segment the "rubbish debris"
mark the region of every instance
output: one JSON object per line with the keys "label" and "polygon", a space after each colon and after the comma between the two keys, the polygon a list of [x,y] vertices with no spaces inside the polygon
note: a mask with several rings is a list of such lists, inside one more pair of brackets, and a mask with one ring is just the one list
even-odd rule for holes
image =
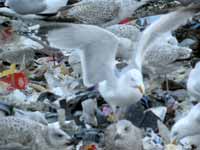
{"label": "rubbish debris", "polygon": [[198,0],[170,0],[166,1],[136,0],[45,0],[37,1],[23,0],[0,0],[0,150],[189,150],[200,149],[199,110],[200,62],[200,31],[200,4]]}

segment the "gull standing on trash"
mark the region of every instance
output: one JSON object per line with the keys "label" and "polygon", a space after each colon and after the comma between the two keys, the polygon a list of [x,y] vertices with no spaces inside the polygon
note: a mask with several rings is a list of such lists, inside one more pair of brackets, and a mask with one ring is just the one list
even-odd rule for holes
{"label": "gull standing on trash", "polygon": [[187,89],[189,93],[190,93],[192,97],[191,101],[195,100],[196,101],[200,101],[200,75],[199,77],[200,73],[200,62],[198,62],[195,66],[195,68],[191,70],[187,83]]}
{"label": "gull standing on trash", "polygon": [[22,15],[35,14],[47,15],[48,14],[56,14],[58,10],[59,9],[67,5],[68,0],[5,0],[4,5],[4,7],[8,7],[10,9],[14,11],[18,14]]}
{"label": "gull standing on trash", "polygon": [[107,128],[105,131],[105,139],[106,143],[105,144],[106,150],[142,150],[142,133],[139,128],[135,127],[130,121],[126,120],[121,120],[116,123],[114,123],[107,127]]}
{"label": "gull standing on trash", "polygon": [[177,121],[173,126],[171,130],[171,141],[174,143],[180,142],[180,140],[186,137],[198,135],[200,135],[200,103],[196,105],[190,110],[190,111],[187,116],[184,117]]}
{"label": "gull standing on trash", "polygon": [[63,7],[60,12],[58,16],[58,17],[62,17],[76,20],[80,23],[88,24],[92,24],[104,26],[108,26],[113,25],[118,23],[124,19],[131,16],[134,12],[137,9],[141,6],[149,2],[151,0],[83,0],[70,6]]}
{"label": "gull standing on trash", "polygon": [[159,37],[158,37],[157,41],[147,49],[145,54],[144,57],[145,58],[143,62],[143,71],[144,73],[149,75],[150,79],[155,81],[161,82],[158,79],[164,75],[164,78],[166,82],[166,87],[167,91],[169,89],[167,75],[168,74],[172,72],[177,70],[180,66],[181,65],[179,61],[176,60],[182,60],[187,59],[191,57],[192,51],[190,48],[179,46],[177,41],[176,38],[171,35],[171,33],[167,33],[163,35]]}

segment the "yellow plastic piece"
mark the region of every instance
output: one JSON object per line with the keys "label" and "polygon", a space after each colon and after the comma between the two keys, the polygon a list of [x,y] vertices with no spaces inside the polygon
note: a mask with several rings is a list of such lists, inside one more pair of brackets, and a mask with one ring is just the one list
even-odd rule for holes
{"label": "yellow plastic piece", "polygon": [[114,113],[110,114],[107,118],[107,119],[109,122],[113,122],[117,121],[117,118],[115,114]]}
{"label": "yellow plastic piece", "polygon": [[0,73],[0,78],[10,75],[14,74],[16,69],[16,64],[13,64],[11,65],[9,70],[6,70]]}

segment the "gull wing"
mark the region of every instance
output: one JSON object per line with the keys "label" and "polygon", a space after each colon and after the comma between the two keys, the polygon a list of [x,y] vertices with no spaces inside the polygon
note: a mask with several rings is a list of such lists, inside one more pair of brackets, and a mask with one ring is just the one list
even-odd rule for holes
{"label": "gull wing", "polygon": [[[119,42],[118,38],[113,34],[106,30],[96,26],[91,25],[69,24],[54,24],[53,27],[57,26],[57,28],[52,29],[48,23],[47,28],[53,30],[49,30],[47,37],[50,44],[54,47],[59,48],[63,50],[70,48],[80,49],[80,54],[82,67],[84,84],[87,86],[90,86],[102,81],[107,80],[111,81],[115,79],[115,57],[117,50]],[[41,29],[45,30],[43,26]]]}

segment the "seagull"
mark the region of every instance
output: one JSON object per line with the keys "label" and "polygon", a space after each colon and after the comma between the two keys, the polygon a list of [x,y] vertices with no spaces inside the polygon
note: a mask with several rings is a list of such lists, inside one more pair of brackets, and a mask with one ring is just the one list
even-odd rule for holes
{"label": "seagull", "polygon": [[105,144],[106,150],[114,150],[112,149],[119,150],[142,150],[142,133],[139,128],[135,127],[130,121],[126,120],[121,120],[116,123],[109,125],[105,131],[105,139],[106,143]]}
{"label": "seagull", "polygon": [[142,73],[142,69],[143,57],[147,48],[157,40],[158,35],[162,35],[174,29],[187,22],[186,21],[199,11],[199,6],[195,5],[192,6],[185,8],[180,9],[176,11],[165,15],[151,25],[143,32],[139,42],[138,43],[136,54],[134,54],[130,64],[121,71],[118,70],[115,65],[115,58],[117,50],[119,47],[119,45],[125,45],[124,41],[112,33],[100,27],[92,25],[76,24],[65,24],[59,23],[49,24],[41,26],[41,30],[44,32],[47,32],[48,41],[52,47],[60,48],[61,50],[72,49],[80,49],[79,53],[81,61],[83,75],[83,79],[84,85],[88,87],[98,85],[98,89],[100,93],[105,100],[112,108],[114,112],[117,112],[118,108],[121,110],[125,110],[127,106],[129,106],[139,101],[142,97],[145,92]]}
{"label": "seagull", "polygon": [[67,5],[68,0],[5,0],[4,5],[3,7],[7,7],[12,10],[18,14],[23,15],[36,14],[45,15],[52,14],[56,14],[58,10],[59,9],[64,6]]}
{"label": "seagull", "polygon": [[82,74],[85,87],[90,87],[96,85],[100,93],[108,104],[111,106],[114,112],[117,112],[119,106],[120,110],[125,110],[128,105],[138,102],[142,97],[145,91],[144,87],[142,74],[141,71],[133,68],[129,70],[120,72],[116,67],[115,62],[116,53],[118,49],[119,45],[126,45],[123,40],[112,33],[100,27],[92,25],[76,24],[61,24],[63,23],[52,24],[52,25],[48,23],[47,26],[41,26],[41,30],[44,32],[47,28],[47,35],[50,46],[63,50],[70,49],[79,49],[79,53],[81,61]]}
{"label": "seagull", "polygon": [[173,126],[171,130],[171,139],[172,143],[176,143],[181,141],[180,140],[186,137],[198,135],[200,134],[200,103],[199,103],[194,106],[193,107],[187,115],[176,122]]}
{"label": "seagull", "polygon": [[61,150],[66,150],[68,146],[67,145],[72,142],[71,141],[71,137],[62,130],[58,128],[54,127],[46,126],[37,122],[28,119],[24,119],[15,117],[3,117],[1,118],[0,119],[0,149],[3,150],[48,150],[56,150],[54,149]]}
{"label": "seagull", "polygon": [[118,23],[124,19],[131,16],[134,12],[137,9],[143,5],[149,2],[151,0],[83,0],[70,6],[63,7],[58,15],[58,17],[73,19],[77,20],[79,23],[90,24],[98,25],[107,26],[113,25]]}
{"label": "seagull", "polygon": [[151,77],[155,77],[154,78],[158,75],[165,75],[166,78],[167,74],[172,72],[176,70],[179,65],[175,65],[178,63],[175,61],[179,60],[183,60],[191,57],[192,51],[190,48],[179,46],[177,41],[176,38],[172,36],[170,32],[158,37],[157,41],[148,48],[144,56],[145,59],[143,65],[145,69],[149,70],[148,74],[151,74]]}
{"label": "seagull", "polygon": [[194,98],[195,101],[199,101],[200,95],[200,88],[199,90],[200,82],[199,74],[200,72],[200,62],[198,62],[195,66],[195,68],[191,70],[190,75],[189,73],[189,77],[187,83],[187,91],[191,94],[192,98]]}

